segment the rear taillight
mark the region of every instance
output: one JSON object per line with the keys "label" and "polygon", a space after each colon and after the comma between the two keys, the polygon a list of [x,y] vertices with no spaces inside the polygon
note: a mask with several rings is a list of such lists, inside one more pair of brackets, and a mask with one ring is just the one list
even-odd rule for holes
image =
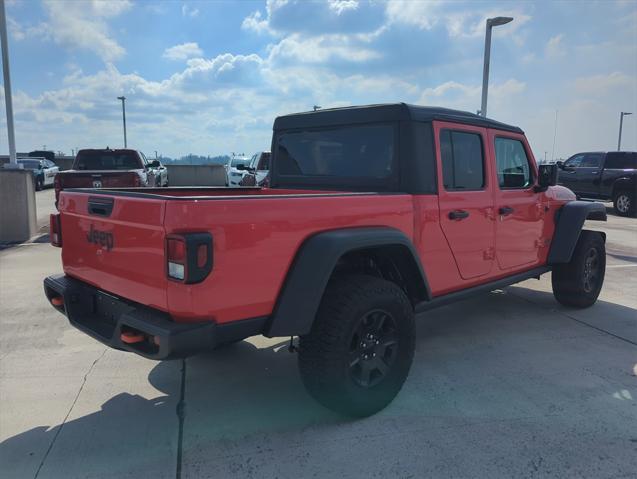
{"label": "rear taillight", "polygon": [[201,282],[208,276],[212,269],[213,263],[213,246],[212,235],[208,233],[186,233],[188,234],[168,235],[166,241],[166,250],[167,274],[170,279],[190,284]]}
{"label": "rear taillight", "polygon": [[142,186],[142,180],[139,174],[134,173],[133,181],[133,185],[134,187],[138,187]]}
{"label": "rear taillight", "polygon": [[63,246],[62,245],[61,224],[60,215],[59,213],[55,214],[50,214],[50,243],[54,246],[59,247]]}
{"label": "rear taillight", "polygon": [[186,257],[186,251],[185,242],[182,238],[172,237],[167,240],[167,271],[170,278],[182,281],[185,279]]}

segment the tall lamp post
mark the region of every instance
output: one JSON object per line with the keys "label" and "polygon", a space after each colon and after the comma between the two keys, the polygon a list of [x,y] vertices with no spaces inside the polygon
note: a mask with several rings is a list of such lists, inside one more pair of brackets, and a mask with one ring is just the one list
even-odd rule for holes
{"label": "tall lamp post", "polygon": [[485,48],[484,55],[483,78],[481,107],[480,114],[484,117],[486,116],[487,110],[488,81],[489,77],[490,53],[491,45],[491,31],[493,27],[503,25],[513,21],[513,17],[496,17],[487,19],[486,22]]}
{"label": "tall lamp post", "polygon": [[124,147],[127,148],[127,141],[126,124],[125,107],[125,103],[126,97],[124,96],[120,96],[116,99],[121,100],[122,104],[123,123],[124,141]]}
{"label": "tall lamp post", "polygon": [[15,140],[13,116],[12,95],[11,88],[9,64],[8,38],[7,31],[7,27],[5,9],[5,4],[4,0],[0,0],[0,37],[2,53],[2,61],[4,81],[4,93],[6,109],[9,155],[9,167],[17,168]]}
{"label": "tall lamp post", "polygon": [[621,142],[623,123],[623,117],[632,114],[631,112],[621,112],[620,115],[619,135],[618,140],[618,144],[617,151],[621,151]]}

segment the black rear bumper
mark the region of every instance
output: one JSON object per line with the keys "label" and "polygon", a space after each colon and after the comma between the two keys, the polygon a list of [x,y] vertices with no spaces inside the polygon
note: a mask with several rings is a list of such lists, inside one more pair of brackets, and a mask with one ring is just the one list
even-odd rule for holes
{"label": "black rear bumper", "polygon": [[[56,297],[63,298],[63,304],[53,306],[68,318],[72,325],[101,342],[113,348],[134,352],[147,358],[159,360],[186,357],[204,349],[210,349],[218,343],[219,337],[217,325],[210,321],[195,323],[176,323],[164,312],[150,308],[116,297],[66,275],[54,275],[44,279],[44,290],[49,301]],[[122,341],[122,333],[143,336],[143,341],[132,343]],[[246,331],[245,338],[259,332]],[[228,340],[225,330],[221,335],[224,341]]]}

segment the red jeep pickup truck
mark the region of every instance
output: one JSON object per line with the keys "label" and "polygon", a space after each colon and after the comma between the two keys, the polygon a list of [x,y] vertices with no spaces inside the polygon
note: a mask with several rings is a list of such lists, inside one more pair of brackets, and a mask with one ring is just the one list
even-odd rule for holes
{"label": "red jeep pickup truck", "polygon": [[581,229],[586,219],[606,220],[604,205],[577,201],[572,191],[556,185],[556,166],[538,166],[521,129],[462,111],[394,104],[317,111],[283,116],[275,119],[272,146],[271,188],[68,189],[60,195],[59,213],[51,216],[51,243],[62,248],[63,274],[44,279],[45,296],[76,327],[107,345],[154,359],[184,357],[215,346],[261,334],[270,337],[299,336],[298,354],[301,377],[310,394],[325,406],[351,415],[369,415],[385,407],[397,395],[410,369],[415,347],[415,317],[434,307],[552,272],[554,297],[561,303],[573,307],[590,307],[598,298],[605,272],[605,234]]}
{"label": "red jeep pickup truck", "polygon": [[98,188],[129,187],[149,186],[149,180],[154,178],[153,168],[161,168],[158,160],[148,162],[142,152],[131,149],[107,149],[87,149],[79,150],[71,169],[60,173],[56,176],[54,184],[57,203],[61,190],[69,188],[83,188],[87,187]]}

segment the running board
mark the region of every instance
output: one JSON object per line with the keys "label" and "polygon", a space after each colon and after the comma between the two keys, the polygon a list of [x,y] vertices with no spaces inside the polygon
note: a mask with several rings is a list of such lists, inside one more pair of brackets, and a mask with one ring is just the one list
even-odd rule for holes
{"label": "running board", "polygon": [[418,314],[448,304],[466,299],[475,295],[488,292],[508,286],[528,279],[535,278],[539,279],[541,275],[550,271],[550,267],[545,266],[520,273],[491,282],[480,285],[434,298],[428,301],[419,302],[415,307],[415,313]]}

